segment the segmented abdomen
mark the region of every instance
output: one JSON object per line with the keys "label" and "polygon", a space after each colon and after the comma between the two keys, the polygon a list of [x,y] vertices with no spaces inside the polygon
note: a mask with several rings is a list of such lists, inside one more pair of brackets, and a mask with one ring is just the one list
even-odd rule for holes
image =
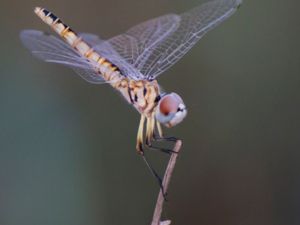
{"label": "segmented abdomen", "polygon": [[51,12],[45,9],[38,7],[35,8],[35,13],[47,24],[60,36],[71,46],[81,55],[98,64],[99,66],[99,76],[102,76],[104,80],[108,81],[119,80],[120,78],[120,72],[118,68],[103,57],[98,53],[94,51],[92,47],[78,36],[70,27],[65,24],[56,16]]}
{"label": "segmented abdomen", "polygon": [[151,116],[153,110],[156,105],[155,99],[160,95],[159,87],[156,81],[140,81],[130,80],[126,77],[122,76],[118,68],[107,60],[106,58],[102,57],[99,53],[94,51],[92,47],[78,36],[70,27],[65,24],[56,16],[51,12],[45,9],[38,7],[35,8],[35,13],[47,24],[73,48],[81,55],[87,58],[91,61],[96,62],[98,66],[95,69],[103,79],[107,81],[123,95],[127,101],[135,107],[139,112],[144,114],[147,116]]}

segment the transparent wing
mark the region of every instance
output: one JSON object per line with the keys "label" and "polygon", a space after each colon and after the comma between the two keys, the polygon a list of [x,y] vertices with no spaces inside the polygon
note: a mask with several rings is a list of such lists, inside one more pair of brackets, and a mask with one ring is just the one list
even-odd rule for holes
{"label": "transparent wing", "polygon": [[152,54],[144,64],[143,68],[141,71],[146,77],[155,78],[177,62],[180,59],[192,48],[201,37],[233,14],[241,3],[241,0],[215,0],[199,6],[187,12],[180,15],[181,20],[178,29],[158,44]]}
{"label": "transparent wing", "polygon": [[[199,6],[187,12],[180,15],[171,14],[152,19],[135,26],[125,33],[112,38],[106,41],[114,50],[119,56],[116,58],[121,58],[138,71],[134,76],[137,79],[152,79],[156,77],[173,65],[186,54],[203,35],[226,19],[236,11],[237,7],[241,4],[241,0],[215,0]],[[101,50],[103,43],[96,47]]]}
{"label": "transparent wing", "polygon": [[92,47],[94,47],[94,46],[102,44],[105,40],[104,40],[100,38],[96,35],[89,33],[79,33],[79,36]]}
{"label": "transparent wing", "polygon": [[122,75],[130,78],[134,80],[139,80],[144,78],[144,77],[136,68],[120,55],[118,51],[116,51],[114,47],[107,41],[104,42],[92,48],[94,49],[94,50],[100,53],[103,57],[107,59],[112,63],[116,65],[120,70]]}
{"label": "transparent wing", "polygon": [[156,45],[166,37],[177,29],[179,24],[180,18],[176,15],[171,14],[163,16],[147,21],[129,29],[126,33],[116,36],[94,47],[94,49],[100,52],[104,52],[107,54],[105,56],[115,64],[120,67],[121,70],[125,75],[130,77],[135,80],[144,79],[145,77],[141,72],[143,65],[147,58],[151,55],[153,50]]}
{"label": "transparent wing", "polygon": [[106,83],[95,69],[98,66],[85,58],[81,56],[67,44],[61,40],[52,35],[48,35],[40,31],[32,30],[25,30],[21,32],[20,36],[23,43],[32,53],[33,55],[42,60],[48,62],[62,64],[67,66],[75,70],[82,78],[91,83]]}
{"label": "transparent wing", "polygon": [[143,77],[137,69],[131,64],[122,57],[115,49],[110,42],[101,39],[96,35],[88,33],[79,33],[79,36],[83,38],[83,40],[87,42],[94,50],[100,54],[105,58],[107,58],[110,62],[114,64],[119,68],[122,73],[122,75],[129,77],[132,79],[137,80],[142,79]]}

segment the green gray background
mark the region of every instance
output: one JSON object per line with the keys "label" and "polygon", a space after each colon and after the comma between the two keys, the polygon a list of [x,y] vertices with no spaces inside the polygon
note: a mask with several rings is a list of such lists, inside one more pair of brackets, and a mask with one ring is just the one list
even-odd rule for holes
{"label": "green gray background", "polygon": [[[34,1],[0,0],[1,51],[0,65],[0,225],[134,225],[149,224],[159,189],[143,162],[135,152],[135,139],[140,115],[107,85],[92,85],[82,80],[70,70],[61,66],[44,63],[33,58],[21,44],[18,36],[22,29],[31,28],[50,31],[32,12],[34,6],[46,7],[54,12],[77,31],[96,33],[103,38],[109,38],[144,20],[170,12],[181,12],[204,2],[200,0],[84,0],[56,0]],[[178,92],[184,99],[189,109],[188,117],[182,124],[165,132],[183,139],[184,144],[169,191],[169,198],[164,217],[172,219],[174,225],[295,225],[300,224],[300,139],[300,106],[300,64],[299,49],[300,31],[299,0],[245,0],[243,5],[236,14],[201,40],[181,61],[160,77],[159,81],[166,90]],[[155,152],[150,152],[149,157],[158,171],[162,172],[168,156]]]}

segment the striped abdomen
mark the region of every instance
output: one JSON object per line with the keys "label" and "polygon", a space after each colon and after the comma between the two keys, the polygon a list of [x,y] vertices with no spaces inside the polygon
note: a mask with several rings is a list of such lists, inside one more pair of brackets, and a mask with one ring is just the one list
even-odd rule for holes
{"label": "striped abdomen", "polygon": [[45,9],[38,7],[36,7],[34,11],[43,21],[47,24],[60,36],[71,46],[81,55],[98,64],[99,76],[102,76],[104,80],[112,82],[120,79],[120,73],[119,69],[103,57],[102,57],[96,52],[83,40],[68,26],[62,22],[59,18],[52,13]]}
{"label": "striped abdomen", "polygon": [[104,80],[107,81],[123,95],[127,101],[131,104],[141,113],[149,117],[152,114],[153,110],[157,104],[156,99],[160,94],[159,87],[156,80],[151,81],[143,80],[138,81],[130,80],[126,77],[122,76],[118,68],[98,53],[94,51],[92,47],[78,36],[70,27],[66,25],[56,16],[52,13],[45,9],[39,7],[35,7],[35,13],[47,24],[73,48],[81,55],[85,57],[91,61],[96,63],[100,66],[95,67],[95,69]]}

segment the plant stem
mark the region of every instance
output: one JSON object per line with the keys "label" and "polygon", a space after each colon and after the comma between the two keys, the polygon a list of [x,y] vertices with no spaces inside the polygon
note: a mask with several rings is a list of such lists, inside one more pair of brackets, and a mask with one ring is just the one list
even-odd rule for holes
{"label": "plant stem", "polygon": [[[173,153],[170,158],[165,172],[162,184],[164,188],[164,191],[167,192],[171,177],[176,163],[177,157],[181,149],[182,143],[182,141],[181,140],[177,140],[174,147],[173,151],[177,153]],[[162,190],[160,190],[157,200],[155,208],[151,225],[162,225],[162,224],[166,225],[171,223],[171,221],[167,221],[161,222],[161,216],[163,208],[164,200],[164,196],[162,192]]]}

